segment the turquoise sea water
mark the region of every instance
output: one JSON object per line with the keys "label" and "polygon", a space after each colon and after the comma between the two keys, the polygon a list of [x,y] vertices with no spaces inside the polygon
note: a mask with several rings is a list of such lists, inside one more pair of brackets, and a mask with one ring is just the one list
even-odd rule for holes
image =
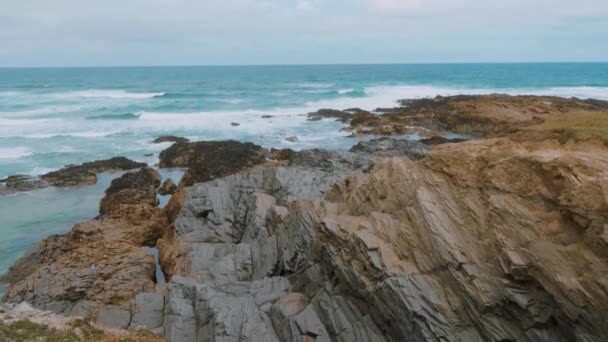
{"label": "turquoise sea water", "polygon": [[[556,95],[608,100],[608,63],[560,64],[346,65],[304,66],[183,67],[0,69],[0,178],[15,174],[39,174],[70,164],[122,155],[153,164],[157,162],[157,155],[167,144],[152,145],[151,140],[159,135],[172,134],[196,139],[234,139],[254,142],[267,147],[289,147],[297,149],[316,147],[346,149],[356,141],[345,137],[340,124],[330,121],[308,122],[304,114],[322,108],[359,108],[370,109],[394,106],[396,99],[430,97],[438,95],[499,93]],[[77,222],[96,215],[98,201],[111,176],[103,176],[98,186],[67,190],[49,189],[0,198],[0,274],[29,246],[49,234],[64,232]],[[299,142],[286,142],[288,136],[298,136]],[[269,120],[261,115],[273,115]]]}

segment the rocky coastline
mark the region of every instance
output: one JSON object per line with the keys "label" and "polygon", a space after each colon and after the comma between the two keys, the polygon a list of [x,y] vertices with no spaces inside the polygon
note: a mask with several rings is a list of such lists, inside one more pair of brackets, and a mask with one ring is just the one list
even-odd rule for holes
{"label": "rocky coastline", "polygon": [[[100,203],[99,217],[78,224],[66,234],[48,237],[26,253],[0,280],[9,285],[2,301],[13,306],[25,302],[37,309],[68,316],[82,317],[106,328],[148,331],[169,341],[604,341],[608,334],[608,156],[608,102],[531,96],[483,95],[400,101],[400,107],[369,112],[360,109],[324,110],[308,114],[310,120],[339,120],[352,136],[382,136],[359,142],[348,151],[270,149],[235,141],[191,141],[177,137],[161,137],[158,141],[174,143],[160,154],[159,167],[180,167],[187,170],[180,181],[165,181],[155,169],[123,159],[73,166],[35,178],[11,178],[4,180],[5,188],[21,189],[94,183],[95,173],[108,170],[130,170],[113,180]],[[159,207],[157,193],[172,194],[167,206]],[[420,141],[398,139],[410,133],[423,137]],[[452,138],[451,132],[468,138]]]}

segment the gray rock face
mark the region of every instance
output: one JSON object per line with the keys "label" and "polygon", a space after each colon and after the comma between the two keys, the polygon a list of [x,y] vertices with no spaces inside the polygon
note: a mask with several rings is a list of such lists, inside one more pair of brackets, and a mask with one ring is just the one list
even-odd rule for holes
{"label": "gray rock face", "polygon": [[189,189],[181,212],[175,221],[175,249],[178,255],[172,278],[168,285],[164,324],[165,337],[172,341],[331,341],[383,341],[382,335],[369,316],[346,296],[338,295],[332,274],[326,271],[310,248],[315,238],[314,226],[317,222],[313,216],[305,214],[288,218],[288,207],[293,200],[320,198],[331,185],[359,169],[369,166],[373,158],[366,155],[347,152],[305,151],[296,153],[287,167],[259,167],[247,172],[195,185]]}

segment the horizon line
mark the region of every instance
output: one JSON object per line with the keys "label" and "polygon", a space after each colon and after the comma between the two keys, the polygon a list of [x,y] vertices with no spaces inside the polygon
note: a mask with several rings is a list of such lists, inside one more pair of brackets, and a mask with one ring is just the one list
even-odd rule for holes
{"label": "horizon line", "polygon": [[396,65],[472,65],[476,64],[489,65],[537,64],[603,64],[608,63],[608,61],[516,61],[482,62],[423,62],[369,63],[279,63],[275,64],[271,63],[249,64],[153,64],[145,65],[147,64],[138,65],[134,64],[114,65],[60,65],[38,66],[0,66],[0,69],[52,69],[105,68],[146,68],[197,67],[276,67],[299,66],[349,66]]}

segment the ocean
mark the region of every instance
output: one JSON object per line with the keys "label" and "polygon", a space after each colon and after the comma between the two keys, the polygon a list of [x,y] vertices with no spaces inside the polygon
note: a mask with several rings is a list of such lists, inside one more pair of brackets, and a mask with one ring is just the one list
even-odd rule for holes
{"label": "ocean", "polygon": [[[62,68],[0,69],[0,178],[16,174],[40,174],[71,164],[119,156],[155,164],[160,151],[170,145],[151,143],[155,137],[168,134],[188,137],[192,140],[233,139],[252,142],[268,147],[347,149],[357,141],[341,131],[341,124],[331,121],[307,121],[306,113],[323,108],[345,109],[355,107],[366,109],[395,106],[398,99],[432,97],[440,95],[502,93],[550,95],[608,100],[608,63],[543,63],[537,64],[432,64],[396,65],[247,66]],[[105,174],[95,186],[70,189],[48,189],[0,197],[0,273],[4,272],[28,248],[46,236],[67,231],[76,223],[97,214],[99,200],[114,175]],[[298,136],[297,142],[286,141],[289,136]]]}

